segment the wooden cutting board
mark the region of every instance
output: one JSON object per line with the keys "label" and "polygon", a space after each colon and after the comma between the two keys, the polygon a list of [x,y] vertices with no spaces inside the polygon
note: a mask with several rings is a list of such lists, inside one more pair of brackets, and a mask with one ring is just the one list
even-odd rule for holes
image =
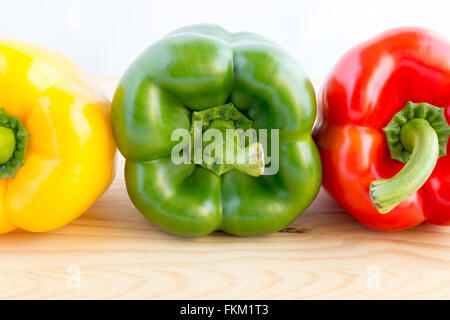
{"label": "wooden cutting board", "polygon": [[[0,237],[0,299],[70,299],[200,299],[260,299],[399,298],[450,298],[450,228],[440,227],[425,224],[409,231],[390,233],[377,232],[364,227],[348,215],[322,190],[311,207],[285,231],[265,236],[239,238],[220,233],[199,239],[183,239],[166,234],[146,220],[132,205],[125,190],[123,175],[123,158],[119,158],[116,178],[110,189],[80,218],[64,228],[44,234],[34,234],[19,230]],[[112,98],[118,78],[95,78],[91,80]]]}

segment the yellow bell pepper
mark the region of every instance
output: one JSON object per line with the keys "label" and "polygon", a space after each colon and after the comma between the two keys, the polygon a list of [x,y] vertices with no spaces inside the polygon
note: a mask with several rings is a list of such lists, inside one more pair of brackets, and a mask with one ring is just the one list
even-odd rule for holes
{"label": "yellow bell pepper", "polygon": [[0,234],[19,228],[35,232],[49,231],[63,226],[80,216],[108,187],[112,180],[114,173],[116,147],[113,139],[110,121],[110,103],[101,93],[88,84],[86,77],[77,65],[65,56],[50,49],[15,40],[0,38],[0,169]]}

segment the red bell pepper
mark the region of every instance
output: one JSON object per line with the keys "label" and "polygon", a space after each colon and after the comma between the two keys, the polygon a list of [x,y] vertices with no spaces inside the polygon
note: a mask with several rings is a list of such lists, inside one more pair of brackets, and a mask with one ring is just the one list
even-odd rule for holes
{"label": "red bell pepper", "polygon": [[353,48],[342,57],[326,80],[320,96],[320,104],[322,111],[315,137],[321,153],[324,174],[323,185],[340,205],[359,221],[372,228],[389,231],[411,228],[425,221],[441,225],[450,225],[450,160],[448,143],[450,114],[450,43],[440,35],[420,28],[399,28],[384,33]]}

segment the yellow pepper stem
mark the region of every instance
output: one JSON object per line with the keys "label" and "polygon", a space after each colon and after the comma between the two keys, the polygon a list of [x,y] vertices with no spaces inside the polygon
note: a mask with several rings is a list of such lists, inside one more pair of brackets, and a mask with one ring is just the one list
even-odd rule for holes
{"label": "yellow pepper stem", "polygon": [[20,119],[7,113],[4,109],[0,109],[0,178],[10,178],[14,177],[17,171],[24,163],[25,155],[27,147],[29,135],[28,133],[21,123]]}
{"label": "yellow pepper stem", "polygon": [[12,157],[16,148],[16,142],[15,135],[13,130],[7,127],[0,127],[0,164],[3,164],[9,161]]}

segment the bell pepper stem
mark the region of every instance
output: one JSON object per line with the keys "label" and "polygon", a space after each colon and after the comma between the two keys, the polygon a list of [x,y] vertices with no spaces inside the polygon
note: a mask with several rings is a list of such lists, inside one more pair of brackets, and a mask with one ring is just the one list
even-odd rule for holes
{"label": "bell pepper stem", "polygon": [[0,126],[0,165],[1,165],[9,161],[12,157],[16,148],[16,141],[15,134],[13,130],[7,127]]}
{"label": "bell pepper stem", "polygon": [[29,135],[25,128],[18,117],[9,114],[4,109],[0,109],[0,178],[13,178],[18,170],[25,162],[25,156],[27,148]]}
{"label": "bell pepper stem", "polygon": [[[231,103],[194,112],[192,113],[192,132],[194,137],[194,141],[198,141],[198,145],[202,146],[202,141],[197,138],[202,136],[202,131],[214,129],[222,133],[222,138],[225,137],[223,145],[223,152],[207,152],[194,154],[194,158],[201,159],[194,162],[200,164],[207,169],[219,176],[234,169],[252,176],[258,177],[264,173],[264,150],[262,144],[256,141],[256,130],[254,140],[251,139],[248,146],[243,145],[242,141],[245,141],[245,131],[252,128],[253,123]],[[208,161],[202,162],[202,155]],[[230,136],[228,131],[232,131]]]}
{"label": "bell pepper stem", "polygon": [[[237,159],[238,159],[237,163],[231,165],[235,168],[235,169],[242,172],[255,177],[258,177],[264,173],[264,165],[265,167],[264,158],[264,153],[262,144],[258,142],[251,144],[245,148],[240,148],[237,154]],[[238,161],[242,159],[244,161]]]}
{"label": "bell pepper stem", "polygon": [[389,212],[402,202],[418,191],[425,183],[431,175],[436,165],[439,155],[439,144],[438,135],[427,120],[417,118],[409,121],[401,128],[400,139],[405,148],[412,152],[410,158],[400,172],[390,179],[383,179],[372,182],[370,186],[370,199],[380,213],[384,214]]}
{"label": "bell pepper stem", "polygon": [[[264,150],[262,144],[258,142],[255,142],[246,147],[236,146],[232,144],[226,144],[225,151],[223,155],[219,155],[217,154],[212,157],[212,161],[215,161],[216,163],[225,164],[230,167],[239,171],[255,177],[258,177],[264,173],[265,162],[264,161]],[[222,174],[222,171],[219,172]]]}

